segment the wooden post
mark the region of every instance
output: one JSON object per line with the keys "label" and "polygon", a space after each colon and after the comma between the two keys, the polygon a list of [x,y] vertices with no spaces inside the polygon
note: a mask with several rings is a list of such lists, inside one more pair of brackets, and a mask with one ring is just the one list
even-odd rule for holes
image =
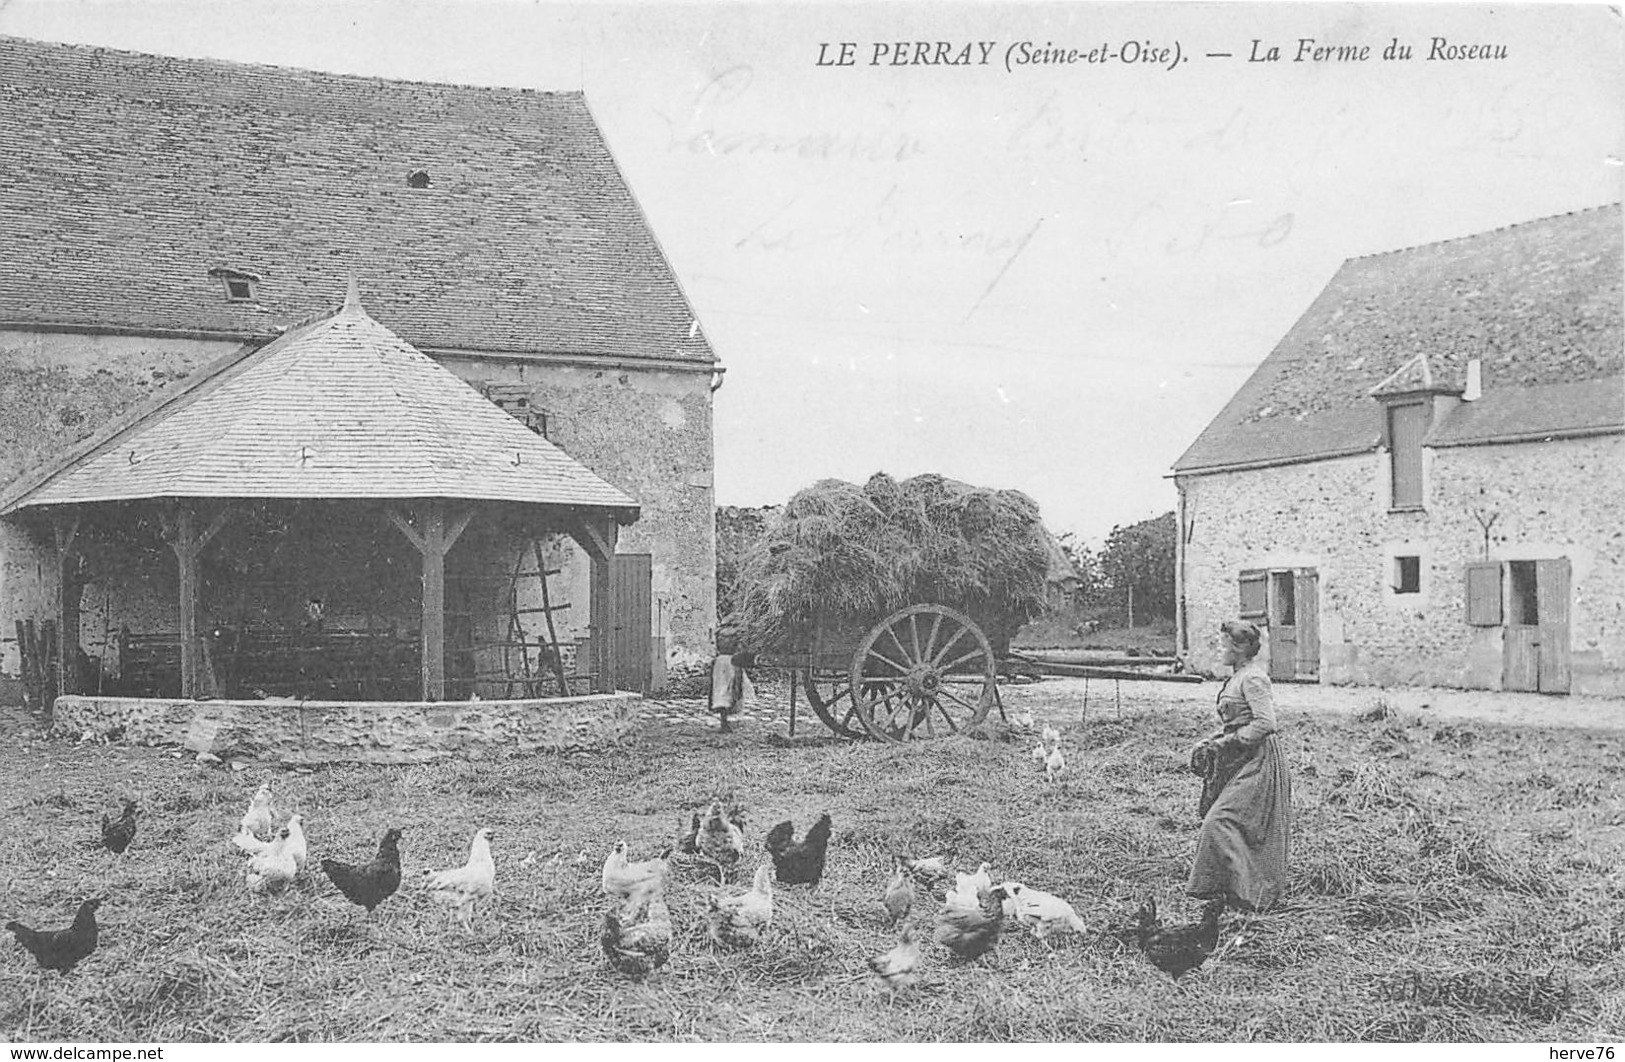
{"label": "wooden post", "polygon": [[202,551],[224,525],[229,516],[229,510],[222,508],[205,528],[198,530],[196,513],[190,504],[181,503],[159,513],[165,536],[177,557],[179,572],[179,616],[181,648],[181,697],[196,698],[202,690],[203,651],[200,628],[199,559]]}
{"label": "wooden post", "polygon": [[445,693],[445,557],[471,519],[472,509],[456,514],[448,524],[446,505],[442,499],[428,499],[414,507],[411,519],[393,508],[386,512],[392,522],[419,551],[422,558],[420,649],[421,698],[426,702],[443,701]]}
{"label": "wooden post", "polygon": [[595,692],[605,693],[614,692],[612,640],[613,624],[610,569],[617,542],[618,526],[610,515],[581,514],[571,518],[567,525],[571,537],[588,553],[590,562],[590,632]]}
{"label": "wooden post", "polygon": [[57,695],[77,694],[77,652],[79,647],[80,609],[83,585],[78,572],[80,554],[75,548],[75,539],[80,523],[80,513],[74,511],[53,517],[53,527],[57,553],[59,584],[59,657]]}

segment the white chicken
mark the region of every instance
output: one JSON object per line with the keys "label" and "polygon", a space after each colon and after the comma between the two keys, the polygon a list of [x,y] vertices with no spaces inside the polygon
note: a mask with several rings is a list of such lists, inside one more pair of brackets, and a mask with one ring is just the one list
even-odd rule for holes
{"label": "white chicken", "polygon": [[945,895],[945,902],[948,906],[977,911],[980,907],[979,893],[992,888],[989,863],[983,861],[974,874],[955,873],[955,887]]}
{"label": "white chicken", "polygon": [[481,828],[473,835],[468,862],[463,866],[439,871],[423,870],[424,884],[436,901],[445,905],[460,918],[466,928],[470,928],[473,910],[478,903],[490,899],[494,894],[494,862],[490,848],[490,839],[496,834],[488,828]]}
{"label": "white chicken", "polygon": [[1049,753],[1045,761],[1045,773],[1046,779],[1053,781],[1061,776],[1066,771],[1066,762],[1064,754],[1058,744]]}
{"label": "white chicken", "polygon": [[241,830],[231,838],[231,844],[248,855],[257,855],[267,850],[274,842],[259,839],[251,831]]}
{"label": "white chicken", "polygon": [[1057,747],[1061,737],[1060,732],[1052,726],[1046,725],[1042,728],[1041,739],[1046,749]]}
{"label": "white chicken", "polygon": [[1056,932],[1084,932],[1087,926],[1067,901],[1046,892],[1028,887],[1018,882],[1005,882],[1002,886],[1009,895],[1014,908],[1013,915],[1019,922],[1032,926],[1035,937],[1041,941]]}
{"label": "white chicken", "polygon": [[710,895],[707,902],[707,919],[710,936],[716,943],[732,948],[747,948],[759,941],[762,930],[771,924],[773,911],[772,866],[765,864],[757,869],[751,890],[739,896],[726,896]]}
{"label": "white chicken", "polygon": [[1040,743],[1031,750],[1030,757],[1036,763],[1043,764],[1047,758],[1049,751],[1045,745]]}
{"label": "white chicken", "polygon": [[249,860],[245,875],[246,883],[251,892],[280,894],[293,881],[297,873],[297,865],[289,848],[289,832],[285,827],[265,850],[252,856]]}
{"label": "white chicken", "polygon": [[303,819],[302,815],[295,813],[290,816],[285,827],[289,835],[287,848],[299,870],[303,870],[308,860],[308,844],[302,828]]}
{"label": "white chicken", "polygon": [[275,839],[276,833],[271,805],[271,792],[268,784],[262,784],[251,799],[249,807],[240,822],[239,833],[246,833],[258,839],[269,841]]}
{"label": "white chicken", "polygon": [[627,844],[622,841],[617,843],[603,865],[602,878],[602,890],[607,895],[628,899],[653,879],[664,880],[669,868],[666,857],[670,855],[670,849],[660,858],[634,863],[628,861],[626,856]]}
{"label": "white chicken", "polygon": [[1014,721],[1018,726],[1029,730],[1033,728],[1035,724],[1035,718],[1030,708],[1024,707],[1020,712],[1016,714]]}

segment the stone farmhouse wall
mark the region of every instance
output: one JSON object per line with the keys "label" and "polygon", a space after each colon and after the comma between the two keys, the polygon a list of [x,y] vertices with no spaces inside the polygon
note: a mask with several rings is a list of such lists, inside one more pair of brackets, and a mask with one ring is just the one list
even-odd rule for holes
{"label": "stone farmhouse wall", "polygon": [[[1219,668],[1215,628],[1238,611],[1238,575],[1249,568],[1315,568],[1319,575],[1320,681],[1337,684],[1418,685],[1500,689],[1502,674],[1502,628],[1466,624],[1465,565],[1470,561],[1570,559],[1572,693],[1625,696],[1625,447],[1625,434],[1563,440],[1424,450],[1425,512],[1390,513],[1387,453],[1178,478],[1183,498],[1180,565],[1187,651],[1193,667],[1211,671]],[[1391,587],[1394,556],[1421,556],[1421,593],[1397,596]],[[1494,517],[1487,540],[1482,522]]]}

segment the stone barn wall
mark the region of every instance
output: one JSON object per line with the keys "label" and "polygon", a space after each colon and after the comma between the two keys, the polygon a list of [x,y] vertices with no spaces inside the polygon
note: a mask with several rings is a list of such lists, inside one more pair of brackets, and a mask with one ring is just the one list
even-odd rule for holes
{"label": "stone barn wall", "polygon": [[[1184,497],[1181,572],[1189,660],[1199,670],[1219,669],[1216,626],[1237,613],[1239,573],[1249,568],[1315,567],[1319,574],[1322,683],[1444,686],[1492,689],[1501,688],[1501,628],[1470,627],[1465,620],[1465,566],[1469,561],[1568,558],[1571,563],[1571,638],[1574,694],[1625,695],[1625,540],[1619,514],[1625,511],[1625,435],[1424,451],[1425,511],[1389,513],[1386,453],[1259,469],[1178,478]],[[1395,596],[1390,582],[1394,556],[1415,554],[1422,558],[1421,593]],[[1497,515],[1487,547],[1479,516]]]}

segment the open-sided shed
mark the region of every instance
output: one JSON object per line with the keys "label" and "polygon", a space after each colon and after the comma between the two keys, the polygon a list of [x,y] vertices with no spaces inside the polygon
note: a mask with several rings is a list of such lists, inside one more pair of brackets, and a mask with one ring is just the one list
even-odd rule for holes
{"label": "open-sided shed", "polygon": [[[200,571],[205,552],[236,519],[250,512],[302,513],[316,524],[393,527],[421,560],[418,630],[421,696],[428,702],[446,698],[446,573],[448,556],[471,525],[481,526],[483,549],[515,557],[524,543],[545,535],[567,534],[590,557],[591,667],[597,691],[610,689],[610,565],[620,527],[638,519],[638,503],[487,400],[467,384],[366,314],[352,284],[342,309],[291,328],[269,344],[244,348],[176,384],[58,460],[16,481],[0,498],[0,517],[49,527],[56,546],[62,640],[59,692],[73,692],[87,543],[116,541],[156,525],[173,556],[182,697],[211,695]],[[382,550],[373,542],[334,560],[364,574]]]}

